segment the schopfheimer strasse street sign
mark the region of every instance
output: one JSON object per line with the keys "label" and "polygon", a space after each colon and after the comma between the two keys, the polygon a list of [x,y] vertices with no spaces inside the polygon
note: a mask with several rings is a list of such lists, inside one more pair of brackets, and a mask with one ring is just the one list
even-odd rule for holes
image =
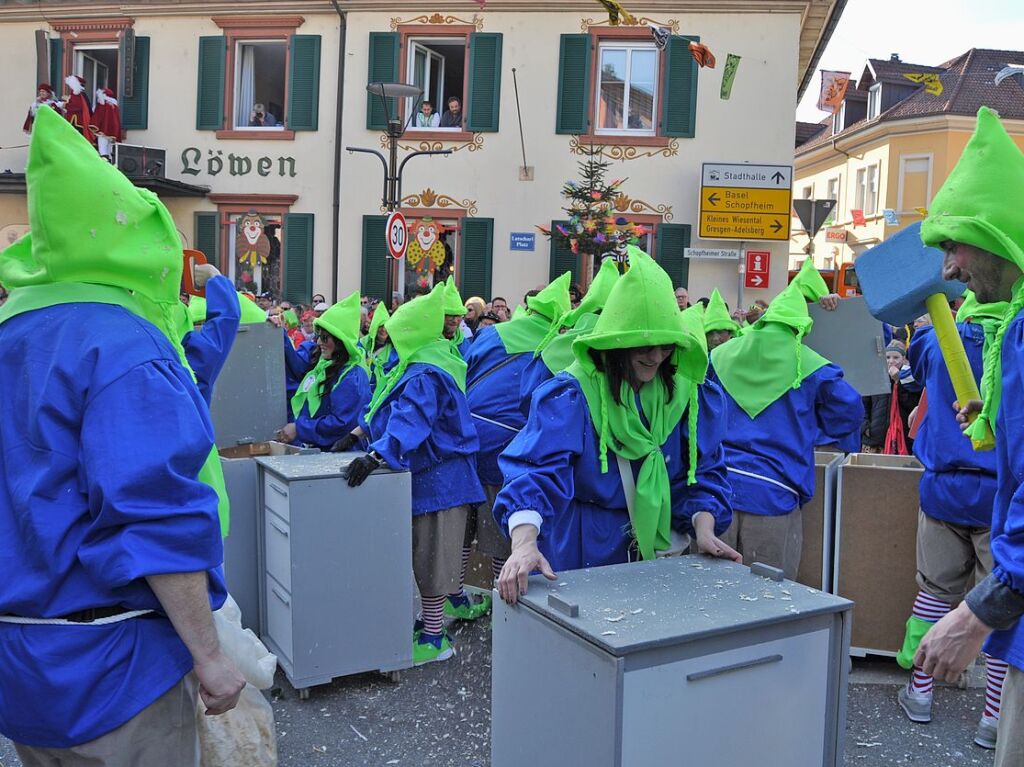
{"label": "schopfheimer strasse street sign", "polygon": [[713,240],[784,241],[790,238],[790,218],[792,186],[792,166],[718,163],[704,163],[703,167],[699,214],[699,238]]}

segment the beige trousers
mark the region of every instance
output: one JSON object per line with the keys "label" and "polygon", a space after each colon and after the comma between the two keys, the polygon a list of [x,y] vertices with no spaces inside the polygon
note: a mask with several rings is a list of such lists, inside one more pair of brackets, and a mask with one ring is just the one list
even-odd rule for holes
{"label": "beige trousers", "polygon": [[994,767],[1019,767],[1024,764],[1024,672],[1010,664],[1003,688]]}
{"label": "beige trousers", "polygon": [[735,549],[742,555],[744,564],[749,565],[758,562],[782,569],[787,579],[795,579],[799,568],[802,546],[802,509],[798,508],[788,514],[779,516],[764,516],[741,511],[734,511],[732,524],[720,540]]}

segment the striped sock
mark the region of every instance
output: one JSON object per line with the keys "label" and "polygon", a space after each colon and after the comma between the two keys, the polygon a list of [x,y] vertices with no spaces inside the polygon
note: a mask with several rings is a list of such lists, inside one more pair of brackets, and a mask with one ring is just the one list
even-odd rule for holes
{"label": "striped sock", "polygon": [[986,654],[986,702],[984,712],[984,716],[994,719],[998,719],[1000,715],[1000,708],[1003,686],[1008,668],[1008,664],[1004,661],[998,659]]}
{"label": "striped sock", "polygon": [[424,626],[423,630],[425,634],[435,635],[440,635],[443,630],[444,603],[446,598],[444,595],[436,596],[421,595],[421,608],[422,618]]}
{"label": "striped sock", "polygon": [[501,573],[502,568],[507,560],[502,558],[492,557],[491,568],[493,581],[496,583]]}
{"label": "striped sock", "polygon": [[[936,623],[950,611],[950,605],[920,590],[913,605],[912,616],[931,623]],[[933,691],[933,678],[919,669],[914,667],[912,674],[910,690],[917,695],[924,696],[931,695]]]}
{"label": "striped sock", "polygon": [[464,587],[469,560],[471,552],[471,547],[462,547],[461,569],[460,580],[459,582],[460,586],[458,591],[448,595],[453,599],[455,599],[465,595]]}

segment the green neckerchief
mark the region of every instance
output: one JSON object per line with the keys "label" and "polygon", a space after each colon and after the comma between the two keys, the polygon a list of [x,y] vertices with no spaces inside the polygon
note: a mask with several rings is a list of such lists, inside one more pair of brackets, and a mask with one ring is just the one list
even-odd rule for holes
{"label": "green neckerchief", "polygon": [[401,359],[397,365],[386,375],[377,379],[375,390],[365,417],[368,423],[387,399],[404,375],[409,365],[418,363],[433,365],[450,374],[459,388],[464,394],[466,387],[467,364],[449,340],[441,338],[418,349],[405,360]]}
{"label": "green neckerchief", "polygon": [[[315,417],[319,411],[322,401],[322,388],[331,360],[321,357],[315,366],[304,378],[291,401],[292,415],[297,418],[301,412],[304,404],[308,402],[310,417]],[[349,361],[339,374],[331,388],[332,392],[353,368],[362,365],[361,357]]]}
{"label": "green neckerchief", "polygon": [[801,343],[799,338],[790,327],[773,322],[765,322],[711,351],[711,360],[717,375],[726,391],[751,418],[755,418],[765,409],[791,389],[799,388],[802,381],[830,362]]}
{"label": "green neckerchief", "polygon": [[375,388],[385,377],[384,367],[390,358],[393,347],[390,340],[374,351],[370,363],[370,368],[374,378]]}
{"label": "green neckerchief", "polygon": [[581,315],[572,328],[563,333],[558,335],[541,351],[540,355],[544,363],[550,372],[555,375],[569,367],[576,360],[571,346],[573,341],[582,335],[591,331],[597,322],[598,316],[595,312]]}
{"label": "green neckerchief", "polygon": [[[165,307],[123,288],[94,284],[63,282],[21,287],[12,290],[8,299],[0,309],[0,324],[17,315],[52,306],[79,303],[96,303],[120,306],[133,314],[151,322],[166,336],[177,353],[182,364],[194,380],[195,376],[188,363],[179,337],[175,336],[170,330],[178,325],[174,310],[184,305]],[[228,536],[230,528],[230,509],[219,456],[215,444],[198,474],[198,480],[208,485],[218,494],[218,514],[223,538]]]}
{"label": "green neckerchief", "polygon": [[1011,303],[1004,301],[985,304],[978,302],[973,291],[966,291],[965,299],[956,315],[956,322],[975,324],[982,328],[984,335],[983,356],[994,339],[1000,323],[1005,316]]}
{"label": "green neckerchief", "polygon": [[[1001,352],[1006,332],[1011,322],[1024,308],[1024,276],[1013,285],[1010,303],[995,328],[991,342],[989,338],[989,329],[985,328],[984,366],[981,387],[983,406],[980,414],[965,432],[976,450],[988,450],[994,448],[994,438],[996,434],[996,424],[1002,395],[1002,373]],[[988,306],[1000,306],[999,302]]]}
{"label": "green neckerchief", "polygon": [[608,471],[606,448],[629,461],[643,460],[635,483],[636,491],[631,517],[632,528],[642,560],[654,559],[656,551],[670,548],[671,526],[671,482],[662,447],[670,434],[679,423],[687,403],[684,393],[690,391],[691,383],[677,373],[675,395],[669,400],[667,389],[660,376],[640,388],[640,404],[650,427],[645,426],[636,402],[636,395],[627,382],[622,383],[620,406],[615,403],[606,376],[591,365],[585,366],[578,360],[565,371],[578,381],[586,399],[591,418],[600,437],[602,472]]}
{"label": "green neckerchief", "polygon": [[509,355],[535,351],[547,334],[552,322],[543,316],[535,313],[530,313],[525,316],[495,325],[495,329],[501,339],[506,351]]}

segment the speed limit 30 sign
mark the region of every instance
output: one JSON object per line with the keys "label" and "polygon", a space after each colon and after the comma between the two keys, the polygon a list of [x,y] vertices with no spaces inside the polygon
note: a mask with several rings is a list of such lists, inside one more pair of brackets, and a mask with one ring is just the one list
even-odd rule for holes
{"label": "speed limit 30 sign", "polygon": [[385,231],[389,256],[395,259],[400,259],[404,257],[406,253],[408,237],[407,223],[403,214],[398,211],[394,211],[388,217]]}

